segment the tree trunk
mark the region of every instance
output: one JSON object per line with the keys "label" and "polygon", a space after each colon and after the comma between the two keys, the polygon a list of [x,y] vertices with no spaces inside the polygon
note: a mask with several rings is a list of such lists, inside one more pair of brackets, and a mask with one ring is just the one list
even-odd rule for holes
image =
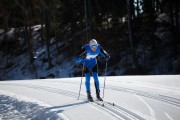
{"label": "tree trunk", "polygon": [[90,37],[89,35],[89,31],[88,28],[89,30],[88,17],[88,10],[87,6],[88,2],[87,1],[89,0],[85,0],[84,2],[85,10],[85,22],[86,26],[85,24],[86,28],[86,37],[87,41],[88,41]]}
{"label": "tree trunk", "polygon": [[[28,13],[30,13],[30,9],[29,9],[27,4],[27,0],[22,0],[22,4],[24,13],[24,19],[25,33],[25,37],[26,43],[28,46],[28,50],[30,63],[34,62],[33,61],[33,55],[31,41],[31,37],[30,39],[31,33],[31,24],[30,26],[31,21],[29,21],[33,18],[31,18],[32,16]],[[28,31],[28,27],[29,25],[29,29]]]}
{"label": "tree trunk", "polygon": [[175,33],[174,20],[173,9],[172,2],[170,2],[169,10],[170,14],[171,27],[171,31],[174,36]]}
{"label": "tree trunk", "polygon": [[32,47],[33,49],[32,42],[32,28],[31,27],[33,26],[34,20],[34,10],[33,1],[30,1],[29,4],[30,5],[29,14],[27,17],[27,18],[29,21],[29,43],[30,55],[30,59],[32,60],[30,60],[33,65],[34,58],[33,51]]}
{"label": "tree trunk", "polygon": [[134,20],[135,16],[135,11],[134,7],[135,9],[134,4],[134,0],[131,0],[129,1],[130,3],[129,2],[130,6],[129,4],[130,8],[131,12],[130,10],[131,18],[133,18]]}
{"label": "tree trunk", "polygon": [[55,4],[55,0],[53,0],[53,6],[54,10],[53,8],[54,18],[54,37],[56,45],[56,48],[58,52],[58,46],[57,33],[57,24],[56,15],[56,11],[55,7],[56,9]]}
{"label": "tree trunk", "polygon": [[88,0],[88,22],[90,29],[89,28],[90,40],[92,38],[93,34],[93,29],[92,16],[92,12],[91,8],[92,10],[91,5],[91,0]]}
{"label": "tree trunk", "polygon": [[[6,65],[7,67],[9,63],[8,60],[9,62],[8,55],[8,45],[9,47],[8,43],[7,34],[5,34],[4,39],[6,44],[6,48],[5,52],[6,56]],[[9,16],[7,12],[4,13],[6,13],[5,17],[4,21],[5,19],[4,23],[5,21],[5,33],[9,32],[8,31],[8,22]]]}
{"label": "tree trunk", "polygon": [[153,0],[143,0],[143,12],[147,14],[147,15],[151,17],[152,15],[153,13],[154,15],[153,4]]}
{"label": "tree trunk", "polygon": [[91,0],[85,0],[85,14],[86,28],[86,33],[87,31],[86,35],[88,42],[91,37],[92,39],[92,28],[93,30],[92,24],[92,20],[91,16],[92,18],[91,13],[92,15],[91,8]]}
{"label": "tree trunk", "polygon": [[178,36],[179,32],[179,1],[176,1],[175,4],[175,14],[176,28],[176,33]]}
{"label": "tree trunk", "polygon": [[132,17],[130,4],[130,0],[127,0],[127,4],[128,18],[128,27],[129,39],[130,47],[130,51],[132,55],[134,64],[136,67],[136,68],[140,69],[140,65],[139,67],[136,57],[136,54],[134,50],[133,39],[132,24]]}
{"label": "tree trunk", "polygon": [[45,42],[44,39],[44,3],[45,5],[44,1],[41,0],[41,45],[43,46]]}
{"label": "tree trunk", "polygon": [[132,33],[132,17],[130,7],[131,9],[130,4],[130,0],[127,0],[127,4],[128,18],[128,31],[129,35],[130,45],[131,50],[135,49],[133,47]]}
{"label": "tree trunk", "polygon": [[45,16],[45,21],[46,35],[46,41],[48,56],[48,68],[51,68],[52,67],[50,55],[50,33],[49,28],[50,30],[50,18],[49,14],[50,16],[49,11],[49,7],[50,1],[48,0],[46,0]]}

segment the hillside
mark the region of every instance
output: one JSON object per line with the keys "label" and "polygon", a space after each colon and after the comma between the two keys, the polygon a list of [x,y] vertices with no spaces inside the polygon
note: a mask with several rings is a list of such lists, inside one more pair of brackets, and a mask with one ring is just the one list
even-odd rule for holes
{"label": "hillside", "polygon": [[[56,41],[54,37],[50,37],[50,49],[52,65],[53,66],[49,67],[48,60],[47,45],[42,44],[41,37],[41,25],[37,25],[32,27],[32,38],[31,43],[33,55],[33,62],[30,62],[29,50],[27,42],[23,36],[25,32],[23,27],[21,28],[12,28],[5,32],[2,28],[0,35],[0,60],[1,58],[0,67],[0,77],[2,80],[9,79],[28,79],[47,78],[51,78],[74,77],[81,76],[81,65],[74,62],[73,59],[77,54],[80,50],[82,45],[81,42],[77,44],[77,42],[82,40],[70,38],[66,40],[59,38]],[[117,31],[112,31],[108,34],[112,35],[112,40],[100,42],[100,43],[104,48],[111,56],[111,58],[108,64],[108,71],[107,75],[137,75],[166,74],[180,74],[180,59],[179,52],[180,46],[179,42],[174,43],[171,33],[168,26],[161,26],[165,24],[168,25],[169,19],[165,14],[160,14],[156,21],[158,25],[153,33],[150,34],[145,31],[142,33],[135,34],[136,38],[136,58],[140,67],[138,69],[133,62],[133,59],[128,47],[123,45],[128,41],[125,33],[119,38]],[[99,70],[99,74],[102,75],[104,74],[105,60],[101,57],[98,58]],[[125,32],[125,28],[122,32]]]}

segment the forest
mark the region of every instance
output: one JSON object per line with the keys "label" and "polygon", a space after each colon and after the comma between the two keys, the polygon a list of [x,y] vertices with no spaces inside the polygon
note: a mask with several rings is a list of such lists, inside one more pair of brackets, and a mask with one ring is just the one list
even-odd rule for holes
{"label": "forest", "polygon": [[[76,57],[81,48],[84,44],[88,44],[89,40],[96,39],[101,46],[112,56],[108,62],[108,75],[147,75],[180,74],[180,36],[179,32],[180,22],[180,13],[179,9],[180,3],[178,0],[98,0],[0,0],[0,80],[11,79],[28,79],[54,77],[72,77],[81,76],[81,66],[73,61],[73,58]],[[99,56],[98,61],[99,74],[104,75],[105,60]],[[39,54],[37,56],[37,50],[40,50]],[[37,25],[40,26],[36,29]],[[65,66],[68,62],[69,64]]]}

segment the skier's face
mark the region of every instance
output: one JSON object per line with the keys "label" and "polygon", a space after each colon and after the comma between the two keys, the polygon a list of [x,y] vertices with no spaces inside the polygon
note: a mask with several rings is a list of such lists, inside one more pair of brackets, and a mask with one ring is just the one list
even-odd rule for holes
{"label": "skier's face", "polygon": [[92,45],[94,46],[91,46],[92,51],[95,52],[97,48],[97,45]]}

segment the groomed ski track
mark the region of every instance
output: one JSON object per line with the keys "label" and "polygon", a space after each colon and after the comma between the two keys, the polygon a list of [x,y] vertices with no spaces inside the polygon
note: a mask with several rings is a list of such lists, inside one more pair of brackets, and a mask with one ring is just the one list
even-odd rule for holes
{"label": "groomed ski track", "polygon": [[[178,120],[180,117],[179,112],[180,114],[180,87],[179,89],[180,81],[180,76],[176,75],[177,76],[137,76],[111,77],[107,77],[104,102],[100,102],[97,101],[93,102],[88,102],[86,99],[86,95],[84,85],[84,79],[83,81],[81,95],[79,100],[77,100],[79,89],[80,78],[53,79],[45,80],[35,80],[13,81],[6,81],[0,82],[0,94],[3,94],[3,90],[12,93],[17,96],[20,95],[29,97],[44,102],[54,107],[48,109],[59,111],[66,117],[63,119],[78,120],[82,119],[91,120],[96,120],[94,119],[103,120],[108,120],[112,119],[123,120],[161,120],[159,119],[168,120]],[[91,87],[92,95],[95,100],[95,93],[93,79],[91,79]],[[103,88],[103,77],[100,76],[101,92]],[[102,103],[105,105],[102,107]]]}

